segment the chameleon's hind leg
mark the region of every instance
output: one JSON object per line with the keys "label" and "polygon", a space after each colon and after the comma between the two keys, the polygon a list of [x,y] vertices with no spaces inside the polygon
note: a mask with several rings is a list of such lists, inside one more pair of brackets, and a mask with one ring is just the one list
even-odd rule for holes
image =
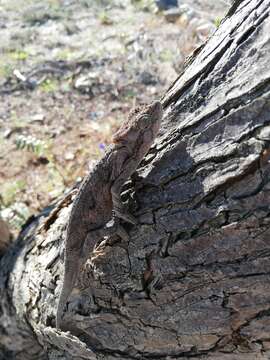
{"label": "chameleon's hind leg", "polygon": [[84,242],[83,248],[82,251],[82,261],[85,261],[94,250],[96,245],[99,244],[104,237],[109,237],[114,235],[118,235],[122,240],[127,241],[129,240],[129,236],[125,229],[121,226],[119,218],[114,218],[113,224],[99,229],[93,230],[88,233]]}

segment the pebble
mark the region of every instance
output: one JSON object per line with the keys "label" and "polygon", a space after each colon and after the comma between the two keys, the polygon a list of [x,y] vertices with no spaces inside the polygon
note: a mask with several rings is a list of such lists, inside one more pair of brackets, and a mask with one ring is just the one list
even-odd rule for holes
{"label": "pebble", "polygon": [[74,160],[75,157],[74,153],[70,152],[67,152],[65,155],[65,160]]}
{"label": "pebble", "polygon": [[216,28],[213,24],[209,23],[204,23],[206,24],[201,25],[196,28],[196,32],[200,35],[204,37],[210,36],[209,35],[213,32],[214,32]]}
{"label": "pebble", "polygon": [[43,122],[45,118],[45,115],[41,113],[36,113],[38,114],[34,114],[31,118],[31,122]]}
{"label": "pebble", "polygon": [[167,10],[164,12],[164,16],[167,21],[172,23],[176,22],[181,15],[182,14],[180,10],[178,9],[180,8],[174,8]]}

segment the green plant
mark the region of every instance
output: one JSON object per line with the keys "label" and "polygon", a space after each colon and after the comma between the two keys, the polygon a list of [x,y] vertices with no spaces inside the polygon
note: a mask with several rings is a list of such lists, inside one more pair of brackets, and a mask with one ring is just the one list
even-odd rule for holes
{"label": "green plant", "polygon": [[10,58],[14,60],[18,60],[23,61],[27,59],[29,55],[28,54],[26,51],[22,50],[12,50],[14,51],[10,51],[9,54]]}
{"label": "green plant", "polygon": [[24,180],[20,179],[7,183],[3,184],[1,187],[1,195],[2,201],[5,207],[7,207],[12,204],[15,200],[16,197],[19,192],[25,189],[26,184]]}
{"label": "green plant", "polygon": [[222,18],[218,17],[214,20],[214,23],[217,29],[218,27],[219,29],[220,23],[221,25]]}
{"label": "green plant", "polygon": [[98,16],[101,23],[101,24],[106,25],[112,25],[113,23],[112,19],[109,16],[107,12],[103,11],[98,15],[100,16]]}
{"label": "green plant", "polygon": [[13,71],[13,67],[9,64],[0,64],[0,77],[4,77],[6,78],[11,76]]}
{"label": "green plant", "polygon": [[172,61],[174,58],[174,54],[168,49],[166,49],[160,52],[160,56],[159,56],[161,61],[164,62],[172,62]]}
{"label": "green plant", "polygon": [[3,208],[0,212],[2,218],[9,223],[9,224],[13,229],[20,230],[22,226],[30,215],[30,212],[28,208],[24,203],[20,202],[16,202],[11,205],[11,206]]}
{"label": "green plant", "polygon": [[66,48],[64,49],[62,49],[57,52],[57,54],[56,58],[59,60],[70,60],[70,59],[72,56],[72,51],[70,49]]}
{"label": "green plant", "polygon": [[25,149],[34,153],[39,156],[44,155],[46,151],[46,144],[42,141],[32,136],[18,135],[15,140],[15,142],[17,149]]}
{"label": "green plant", "polygon": [[134,90],[130,88],[131,89],[126,89],[124,96],[124,99],[128,100],[129,99],[135,98],[138,94],[137,94],[136,90]]}
{"label": "green plant", "polygon": [[56,80],[47,79],[43,81],[40,86],[41,90],[48,93],[51,92],[55,92],[57,89],[57,84]]}

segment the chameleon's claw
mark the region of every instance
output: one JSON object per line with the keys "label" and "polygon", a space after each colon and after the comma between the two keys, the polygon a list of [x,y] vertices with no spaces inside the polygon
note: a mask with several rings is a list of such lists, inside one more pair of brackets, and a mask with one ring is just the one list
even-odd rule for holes
{"label": "chameleon's claw", "polygon": [[129,236],[123,226],[121,226],[119,217],[116,217],[115,212],[113,215],[113,221],[109,222],[106,226],[106,231],[105,229],[106,235],[107,236],[111,236],[115,234],[117,234],[122,240],[127,241],[129,240]]}
{"label": "chameleon's claw", "polygon": [[116,233],[122,240],[127,241],[129,240],[129,236],[125,229],[120,225],[119,224],[116,230]]}
{"label": "chameleon's claw", "polygon": [[153,279],[149,285],[149,289],[151,293],[152,292],[156,289],[160,287],[161,287],[162,283],[162,277],[159,273],[158,275],[156,275],[154,279]]}

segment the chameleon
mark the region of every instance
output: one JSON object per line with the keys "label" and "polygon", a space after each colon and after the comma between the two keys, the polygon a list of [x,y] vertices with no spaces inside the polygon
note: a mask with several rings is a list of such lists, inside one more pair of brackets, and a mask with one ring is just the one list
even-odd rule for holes
{"label": "chameleon", "polygon": [[[112,144],[101,159],[90,171],[83,181],[75,198],[68,221],[64,252],[64,273],[60,295],[57,307],[56,320],[56,327],[63,330],[66,328],[63,319],[64,310],[77,278],[80,267],[87,256],[97,242],[109,235],[117,235],[124,240],[128,240],[128,234],[120,223],[120,219],[132,224],[138,224],[137,220],[132,214],[128,212],[120,197],[122,186],[136,170],[138,166],[151,147],[159,131],[163,113],[162,103],[155,101],[150,104],[135,108],[130,112],[128,117],[122,124],[119,129],[112,137]],[[113,227],[105,226],[113,219]]]}
{"label": "chameleon", "polygon": [[0,217],[0,258],[6,251],[8,247],[12,241],[12,237],[8,226],[6,222]]}

